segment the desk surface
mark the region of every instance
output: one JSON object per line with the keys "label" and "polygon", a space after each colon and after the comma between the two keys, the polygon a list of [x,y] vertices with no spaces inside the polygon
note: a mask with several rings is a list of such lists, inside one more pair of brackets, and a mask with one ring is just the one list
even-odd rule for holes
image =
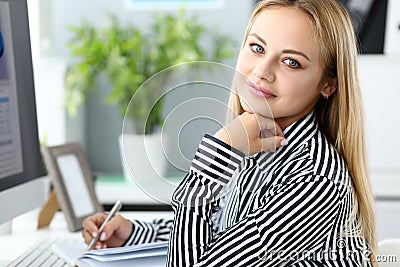
{"label": "desk surface", "polygon": [[[163,203],[157,200],[141,189],[135,181],[129,181],[118,175],[99,175],[95,182],[95,189],[98,200],[101,204],[110,205],[114,204],[117,199],[121,200],[125,207],[129,205],[134,205],[138,207],[143,206],[141,207],[151,206],[155,207],[160,206],[161,210],[167,210],[161,206],[168,206],[169,204]],[[170,191],[161,189],[157,190],[159,199],[170,199],[172,194]],[[171,184],[176,186],[181,181],[182,177],[169,177],[164,179]],[[146,185],[155,188],[162,187],[163,183],[157,184]]]}
{"label": "desk surface", "polygon": [[[133,205],[147,207],[167,206],[167,204],[159,202],[147,194],[133,181],[128,181],[120,175],[100,175],[95,184],[95,189],[100,203],[107,205],[113,205],[118,198],[126,205]],[[374,197],[379,200],[393,200],[400,201],[400,175],[396,172],[373,172],[372,170],[370,175]],[[172,184],[177,185],[181,181],[183,177],[167,177],[166,180],[170,181]],[[168,199],[168,196],[171,192],[160,190],[161,198]],[[155,187],[160,186],[156,184],[151,185]],[[159,208],[162,210],[167,210],[164,208]],[[157,208],[152,209],[156,210]]]}
{"label": "desk surface", "polygon": [[[38,230],[36,228],[37,224],[38,210],[35,210],[18,217],[13,220],[12,229],[12,234],[0,234],[0,266],[4,266],[8,263],[15,259],[26,250],[44,238],[51,237],[58,237],[76,239],[81,239],[81,232],[69,232],[64,216],[62,212],[58,212],[55,216],[49,227]],[[138,219],[146,221],[150,221],[156,218],[173,218],[173,212],[146,212],[121,212],[122,215],[129,219]]]}

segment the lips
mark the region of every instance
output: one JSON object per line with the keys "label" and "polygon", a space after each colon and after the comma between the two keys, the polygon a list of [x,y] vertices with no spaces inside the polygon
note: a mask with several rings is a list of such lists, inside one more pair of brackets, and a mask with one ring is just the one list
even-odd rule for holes
{"label": "lips", "polygon": [[277,96],[272,93],[272,92],[267,89],[257,85],[249,81],[247,82],[248,86],[249,92],[253,95],[260,98],[273,98]]}

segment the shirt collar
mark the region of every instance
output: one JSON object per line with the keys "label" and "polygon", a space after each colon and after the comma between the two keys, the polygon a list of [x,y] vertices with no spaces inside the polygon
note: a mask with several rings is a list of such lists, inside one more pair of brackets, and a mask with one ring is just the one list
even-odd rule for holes
{"label": "shirt collar", "polygon": [[314,111],[311,111],[309,114],[288,126],[283,130],[284,137],[288,140],[288,144],[295,142],[296,144],[301,143],[311,138],[317,129],[317,124],[315,116]]}
{"label": "shirt collar", "polygon": [[253,156],[260,164],[264,164],[266,161],[269,162],[275,158],[279,158],[282,154],[286,154],[291,152],[295,150],[305,143],[314,136],[318,128],[317,123],[315,116],[314,111],[312,111],[304,117],[296,121],[290,125],[286,127],[283,131],[284,136],[288,142],[288,145],[279,148],[274,152],[262,152]]}

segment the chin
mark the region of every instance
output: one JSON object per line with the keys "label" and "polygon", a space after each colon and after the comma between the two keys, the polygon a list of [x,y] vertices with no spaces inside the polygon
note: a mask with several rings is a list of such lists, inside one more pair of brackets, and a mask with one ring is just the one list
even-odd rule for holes
{"label": "chin", "polygon": [[264,117],[273,119],[274,118],[272,110],[271,110],[264,102],[262,106],[256,105],[249,105],[246,103],[241,101],[241,106],[244,111],[251,113],[255,113],[260,115]]}

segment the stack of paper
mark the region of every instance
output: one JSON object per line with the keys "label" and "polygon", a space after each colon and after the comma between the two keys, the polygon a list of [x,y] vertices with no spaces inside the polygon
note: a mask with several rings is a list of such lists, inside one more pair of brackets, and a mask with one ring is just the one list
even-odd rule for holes
{"label": "stack of paper", "polygon": [[55,243],[52,247],[53,252],[54,252],[69,263],[73,265],[81,267],[94,266],[135,266],[158,267],[166,265],[166,261],[168,242],[156,242],[158,243],[153,243],[124,247],[85,251],[85,247],[81,245],[77,246],[70,243]]}

